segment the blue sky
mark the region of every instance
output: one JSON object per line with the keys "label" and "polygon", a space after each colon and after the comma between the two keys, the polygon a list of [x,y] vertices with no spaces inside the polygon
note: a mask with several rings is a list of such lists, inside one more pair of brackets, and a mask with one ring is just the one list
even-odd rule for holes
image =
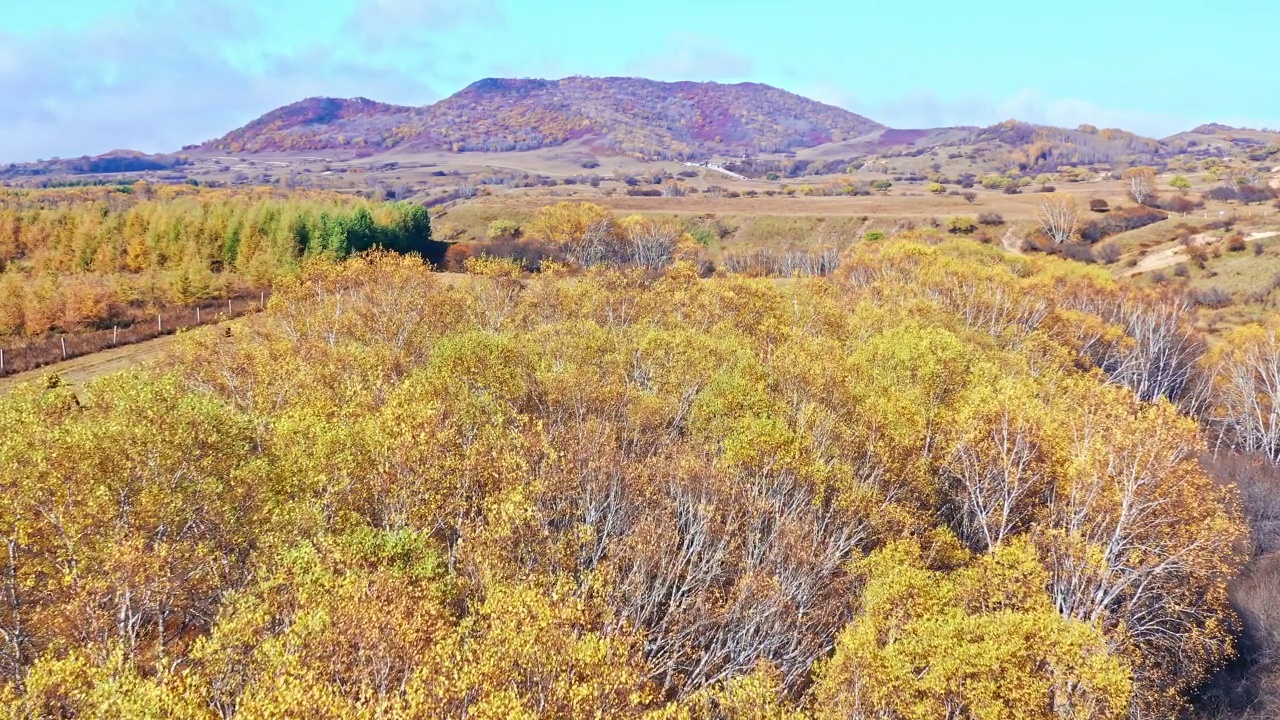
{"label": "blue sky", "polygon": [[1209,121],[1280,128],[1280,87],[1274,31],[1280,24],[1280,5],[1271,0],[1241,0],[1216,7],[1184,0],[1152,2],[985,3],[978,0],[810,0],[799,2],[656,0],[637,2],[570,0],[273,0],[0,0],[0,162],[93,154],[120,147],[162,152],[215,137],[276,107],[311,95],[364,96],[387,102],[425,105],[487,76],[639,75],[663,80],[761,81],[849,109],[895,127],[988,124],[1010,118],[1072,126],[1085,122],[1163,136]]}

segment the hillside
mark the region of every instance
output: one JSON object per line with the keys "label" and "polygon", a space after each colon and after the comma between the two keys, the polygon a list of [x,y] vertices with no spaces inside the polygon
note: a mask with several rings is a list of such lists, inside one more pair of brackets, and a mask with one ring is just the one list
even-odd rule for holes
{"label": "hillside", "polygon": [[643,177],[656,186],[664,176],[696,177],[679,162],[697,161],[712,166],[719,180],[692,183],[701,192],[736,176],[758,181],[836,176],[840,179],[971,185],[990,175],[1024,183],[1056,174],[1059,183],[1092,181],[1136,165],[1188,175],[1228,165],[1237,172],[1268,173],[1280,166],[1280,133],[1210,123],[1161,139],[1086,124],[1067,129],[1011,120],[984,127],[890,128],[856,114],[766,85],[652,81],[647,79],[574,77],[557,80],[491,78],[479,81],[434,105],[411,107],[366,99],[310,98],[276,109],[218,139],[182,148],[181,154],[149,155],[128,151],[0,166],[0,182],[24,187],[149,182],[225,185],[272,184],[444,203],[496,187],[519,188],[604,181],[626,184],[601,191],[647,192],[631,186]]}
{"label": "hillside", "polygon": [[1199,126],[1188,132],[1181,133],[1165,138],[1163,142],[1177,149],[1184,149],[1188,152],[1210,155],[1235,154],[1254,162],[1271,163],[1280,166],[1280,132],[1268,129],[1253,129],[1232,127],[1216,123],[1211,123]]}
{"label": "hillside", "polygon": [[276,110],[251,123],[201,147],[228,153],[408,147],[460,151],[496,151],[529,150],[553,146],[584,138],[601,151],[633,155],[647,159],[698,159],[713,155],[781,152],[851,139],[883,128],[878,123],[850,112],[762,84],[668,83],[636,78],[571,78],[557,80],[484,79],[433,105],[418,108],[381,104],[361,98],[350,100],[313,98]]}
{"label": "hillside", "polygon": [[[911,158],[942,153],[952,160],[965,159],[972,161],[969,170],[1002,172],[1010,169],[1026,173],[1057,172],[1061,167],[1076,166],[1109,165],[1117,163],[1154,164],[1190,151],[1186,144],[1148,138],[1121,129],[1101,129],[1087,124],[1073,129],[1039,125],[1013,119],[986,127],[968,126],[914,130],[884,129],[847,141],[814,147],[800,152],[798,157],[814,160],[873,156],[878,155],[885,158]],[[1207,152],[1210,148],[1204,145],[1200,152]]]}
{"label": "hillside", "polygon": [[422,110],[410,107],[385,104],[366,99],[309,98],[272,111],[248,124],[202,146],[190,146],[232,152],[315,150],[354,147],[391,147],[403,138],[399,129],[413,125],[412,116]]}
{"label": "hillside", "polygon": [[1008,158],[1009,165],[1025,172],[1053,172],[1063,166],[1109,164],[1121,161],[1132,163],[1150,163],[1161,157],[1167,150],[1160,141],[1117,129],[1101,129],[1087,124],[1073,129],[1042,126],[1011,120],[976,131],[965,143],[975,145],[991,144],[1012,150]]}
{"label": "hillside", "polygon": [[12,163],[0,167],[0,181],[51,176],[67,176],[93,174],[99,175],[164,171],[180,167],[188,163],[185,158],[175,155],[151,155],[131,150],[115,150],[101,155],[66,159],[57,158],[30,163]]}

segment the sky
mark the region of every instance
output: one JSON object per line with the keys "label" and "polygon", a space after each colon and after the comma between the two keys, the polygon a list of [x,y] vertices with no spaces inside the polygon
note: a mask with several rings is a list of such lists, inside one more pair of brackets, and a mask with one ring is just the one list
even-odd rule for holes
{"label": "sky", "polygon": [[1280,25],[1280,4],[1272,0],[1240,0],[1218,6],[1187,0],[1124,2],[1090,0],[1044,3],[987,3],[980,0],[643,0],[44,0],[0,0],[0,163],[77,156],[124,148],[160,153],[215,138],[281,105],[312,96],[363,97],[399,104],[428,105],[484,77],[642,76],[655,79],[766,83],[856,112],[895,128],[984,125],[1011,119],[1073,127],[1083,122],[1161,137],[1213,121],[1238,126],[1280,128],[1280,51],[1270,31]]}

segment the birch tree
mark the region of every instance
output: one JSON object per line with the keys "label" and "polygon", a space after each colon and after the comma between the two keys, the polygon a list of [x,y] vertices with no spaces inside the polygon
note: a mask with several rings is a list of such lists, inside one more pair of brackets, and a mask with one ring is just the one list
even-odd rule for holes
{"label": "birch tree", "polygon": [[1142,166],[1132,168],[1124,172],[1122,177],[1126,191],[1130,198],[1139,205],[1144,205],[1156,196],[1156,178],[1157,174],[1154,168]]}
{"label": "birch tree", "polygon": [[1053,194],[1044,200],[1037,208],[1035,216],[1045,234],[1056,244],[1060,245],[1075,239],[1077,235],[1080,215],[1079,208],[1074,198],[1066,194]]}

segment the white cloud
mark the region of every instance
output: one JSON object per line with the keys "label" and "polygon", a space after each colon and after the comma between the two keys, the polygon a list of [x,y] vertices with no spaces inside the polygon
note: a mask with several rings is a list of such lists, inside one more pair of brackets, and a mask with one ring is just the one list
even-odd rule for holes
{"label": "white cloud", "polygon": [[[42,157],[94,154],[121,147],[157,152],[216,137],[274,108],[312,95],[363,96],[392,103],[423,104],[477,79],[490,54],[469,35],[509,22],[501,0],[343,0],[350,14],[334,17],[327,27],[340,33],[310,46],[278,51],[277,26],[290,18],[286,5],[240,0],[133,0],[127,9],[81,30],[49,30],[31,36],[0,29],[0,162],[21,161]],[[1255,127],[1280,125],[1280,118],[1176,117],[1105,107],[1078,99],[1051,98],[1029,89],[1000,100],[977,96],[946,99],[922,90],[871,103],[851,93],[846,85],[832,82],[787,87],[895,127],[930,127],[961,124],[984,125],[1012,118],[1072,126],[1083,122],[1121,127],[1149,134],[1166,134],[1211,121]],[[627,73],[667,80],[751,80],[756,74],[756,61],[720,39],[679,31],[625,67]],[[549,43],[547,51],[489,66],[489,72],[509,76],[559,77],[576,70]]]}
{"label": "white cloud", "polygon": [[506,24],[506,13],[499,0],[359,0],[348,26],[366,43],[376,44],[392,41],[403,41],[468,25],[500,26]]}
{"label": "white cloud", "polygon": [[[236,0],[145,0],[126,12],[80,31],[49,31],[29,37],[0,31],[0,146],[0,162],[100,153],[118,147],[154,152],[169,151],[218,136],[271,109],[312,95],[365,96],[384,101],[419,104],[438,98],[432,79],[453,82],[446,52],[423,52],[421,41],[387,40],[387,53],[343,53],[332,45],[316,45],[285,55],[258,54],[246,59],[241,53],[245,47],[266,48],[272,28],[255,4]],[[417,4],[420,10],[454,4],[435,0]],[[415,47],[417,51],[394,57],[393,50]],[[402,9],[416,4],[398,0]],[[363,0],[388,4],[394,0]]]}
{"label": "white cloud", "polygon": [[680,32],[668,36],[659,52],[635,60],[627,65],[626,73],[662,80],[680,81],[749,80],[754,71],[754,62],[750,56],[737,52],[721,41],[696,34]]}
{"label": "white cloud", "polygon": [[998,104],[996,112],[1005,119],[1014,118],[1028,122],[1064,127],[1075,127],[1085,123],[1100,127],[1119,128],[1153,137],[1162,137],[1190,129],[1196,123],[1190,124],[1188,119],[1155,113],[1119,108],[1107,108],[1088,101],[1072,98],[1046,98],[1037,90],[1025,89]]}
{"label": "white cloud", "polygon": [[953,101],[944,101],[928,90],[916,90],[884,102],[869,102],[863,100],[845,87],[831,83],[822,83],[801,88],[796,90],[801,94],[823,102],[850,110],[889,127],[905,129],[929,128],[962,125],[987,124],[997,120],[978,120],[992,115],[989,102],[977,97],[964,98]]}

